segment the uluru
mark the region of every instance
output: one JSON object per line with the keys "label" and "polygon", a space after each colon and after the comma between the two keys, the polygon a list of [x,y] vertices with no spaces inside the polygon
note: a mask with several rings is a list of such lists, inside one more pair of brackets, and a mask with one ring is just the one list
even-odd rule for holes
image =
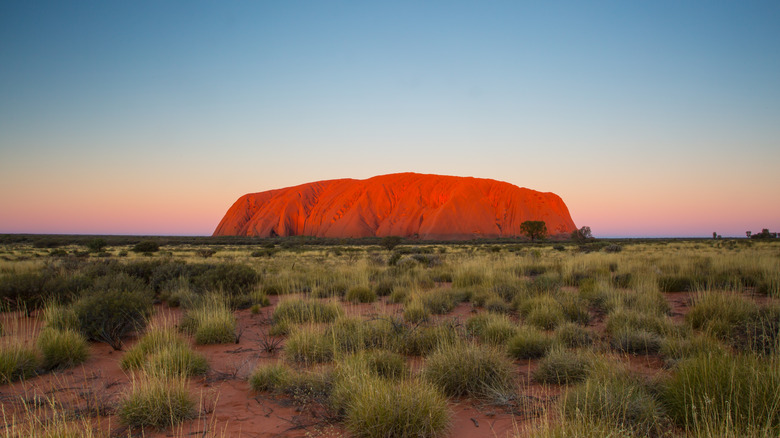
{"label": "uluru", "polygon": [[399,173],[378,176],[363,180],[339,179],[314,182],[291,187],[243,195],[228,210],[214,232],[213,236],[251,236],[264,237],[287,236],[306,236],[336,238],[351,238],[397,236],[436,240],[460,240],[478,238],[518,237],[522,235],[520,227],[524,221],[544,221],[550,234],[568,234],[576,229],[566,205],[557,194],[518,187],[509,183],[490,179],[410,173]]}

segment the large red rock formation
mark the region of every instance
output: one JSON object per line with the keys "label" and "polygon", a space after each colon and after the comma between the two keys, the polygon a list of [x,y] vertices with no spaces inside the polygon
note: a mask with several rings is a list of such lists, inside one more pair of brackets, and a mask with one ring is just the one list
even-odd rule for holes
{"label": "large red rock formation", "polygon": [[300,235],[337,238],[352,238],[393,235],[426,239],[461,239],[507,237],[521,236],[520,224],[528,220],[545,221],[549,232],[553,234],[569,233],[576,229],[566,206],[559,196],[518,187],[508,183],[487,179],[407,173],[375,176],[365,180],[343,179],[315,182],[292,187],[244,195],[237,200],[227,212],[214,232],[215,236],[233,235],[246,236],[291,236]]}

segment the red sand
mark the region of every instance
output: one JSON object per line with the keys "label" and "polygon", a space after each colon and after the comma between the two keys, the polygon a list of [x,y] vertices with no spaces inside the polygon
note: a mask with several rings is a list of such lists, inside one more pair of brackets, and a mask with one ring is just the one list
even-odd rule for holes
{"label": "red sand", "polygon": [[215,236],[234,235],[268,237],[300,235],[337,238],[355,238],[393,235],[426,239],[459,239],[513,237],[521,236],[520,225],[527,220],[544,221],[550,234],[568,234],[576,229],[566,206],[559,196],[518,187],[508,183],[487,179],[406,173],[376,176],[366,180],[341,179],[315,182],[287,188],[245,195],[238,199],[227,212],[214,232]]}

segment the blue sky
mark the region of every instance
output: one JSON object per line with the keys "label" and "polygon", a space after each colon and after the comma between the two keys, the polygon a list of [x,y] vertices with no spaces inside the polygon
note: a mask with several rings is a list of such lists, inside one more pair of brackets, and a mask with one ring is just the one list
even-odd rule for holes
{"label": "blue sky", "polygon": [[743,235],[746,229],[780,228],[779,177],[780,145],[780,3],[768,2],[35,2],[0,2],[0,206],[0,232],[210,234],[229,205],[242,194],[330,178],[359,178],[404,171],[486,177],[561,195],[577,225],[591,225],[596,235],[705,236],[716,230],[724,235]]}

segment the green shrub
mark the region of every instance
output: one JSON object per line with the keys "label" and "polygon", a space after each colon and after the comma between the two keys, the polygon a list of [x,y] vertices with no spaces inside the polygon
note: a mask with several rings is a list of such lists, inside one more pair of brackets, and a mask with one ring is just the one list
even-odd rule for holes
{"label": "green shrub", "polygon": [[148,294],[140,291],[130,292],[113,290],[86,295],[73,304],[73,308],[79,323],[80,331],[90,340],[105,342],[117,351],[122,348],[122,338],[132,332],[143,328],[152,310],[152,297]]}
{"label": "green shrub", "polygon": [[436,437],[445,435],[450,423],[447,400],[431,385],[420,381],[405,381],[394,383],[378,379],[373,382],[358,386],[346,410],[346,427],[354,436],[370,438],[395,437],[407,438],[418,437]]}
{"label": "green shrub", "polygon": [[192,276],[190,280],[190,285],[195,292],[201,292],[221,291],[233,296],[248,293],[256,288],[260,277],[252,267],[247,265],[231,263],[223,263],[214,265],[203,265],[202,272]]}
{"label": "green shrub", "polygon": [[474,396],[483,396],[490,392],[505,393],[512,390],[514,386],[513,376],[514,364],[502,353],[492,348],[475,344],[459,342],[449,345],[441,346],[427,358],[422,373],[425,379],[442,389],[449,396],[469,395]]}
{"label": "green shrub", "polygon": [[131,250],[137,253],[153,253],[159,251],[159,244],[155,241],[151,240],[148,240],[137,243]]}
{"label": "green shrub", "polygon": [[538,367],[533,374],[533,379],[539,383],[556,384],[568,384],[583,381],[587,377],[591,367],[591,360],[582,353],[561,348],[555,348],[550,350],[544,358],[539,363]]}
{"label": "green shrub", "polygon": [[760,310],[758,305],[736,293],[707,291],[698,293],[694,298],[692,307],[685,319],[693,328],[706,331],[721,339],[726,339],[734,336],[738,327],[746,328],[749,333],[750,323],[757,320]]}
{"label": "green shrub", "polygon": [[661,405],[645,387],[635,379],[622,372],[611,370],[607,372],[601,372],[589,378],[583,383],[565,392],[561,401],[562,411],[566,419],[565,423],[583,421],[594,425],[597,431],[590,428],[585,428],[585,434],[576,436],[664,436],[670,428]]}
{"label": "green shrub", "polygon": [[160,428],[168,426],[172,427],[196,415],[195,402],[188,391],[186,379],[180,378],[158,378],[152,377],[141,380],[133,381],[132,388],[125,398],[119,404],[119,416],[122,423],[131,427],[153,427]]}
{"label": "green shrub", "polygon": [[507,347],[510,356],[519,359],[533,359],[543,357],[553,345],[551,338],[546,334],[532,327],[524,326],[519,328],[516,334],[507,341]]}
{"label": "green shrub", "polygon": [[591,332],[583,327],[574,323],[570,322],[569,323],[565,323],[557,327],[554,334],[556,342],[568,348],[574,348],[593,344],[594,338]]}
{"label": "green shrub", "polygon": [[345,300],[354,303],[369,303],[373,302],[377,300],[377,296],[375,292],[367,286],[354,286],[347,291],[345,296]]}
{"label": "green shrub", "polygon": [[89,348],[85,338],[79,333],[70,329],[66,330],[58,330],[50,328],[46,328],[39,334],[37,345],[42,354],[43,359],[42,364],[45,369],[49,370],[54,369],[69,368],[84,362],[89,355]]}
{"label": "green shrub", "polygon": [[690,431],[704,431],[714,435],[726,433],[733,436],[778,436],[780,432],[780,365],[777,356],[767,357],[754,354],[742,354],[735,356],[713,353],[698,355],[682,361],[678,364],[674,373],[663,385],[662,397],[670,415],[680,426]]}
{"label": "green shrub", "polygon": [[0,383],[7,383],[31,377],[35,374],[40,362],[38,355],[35,349],[18,344],[6,344],[0,346]]}

